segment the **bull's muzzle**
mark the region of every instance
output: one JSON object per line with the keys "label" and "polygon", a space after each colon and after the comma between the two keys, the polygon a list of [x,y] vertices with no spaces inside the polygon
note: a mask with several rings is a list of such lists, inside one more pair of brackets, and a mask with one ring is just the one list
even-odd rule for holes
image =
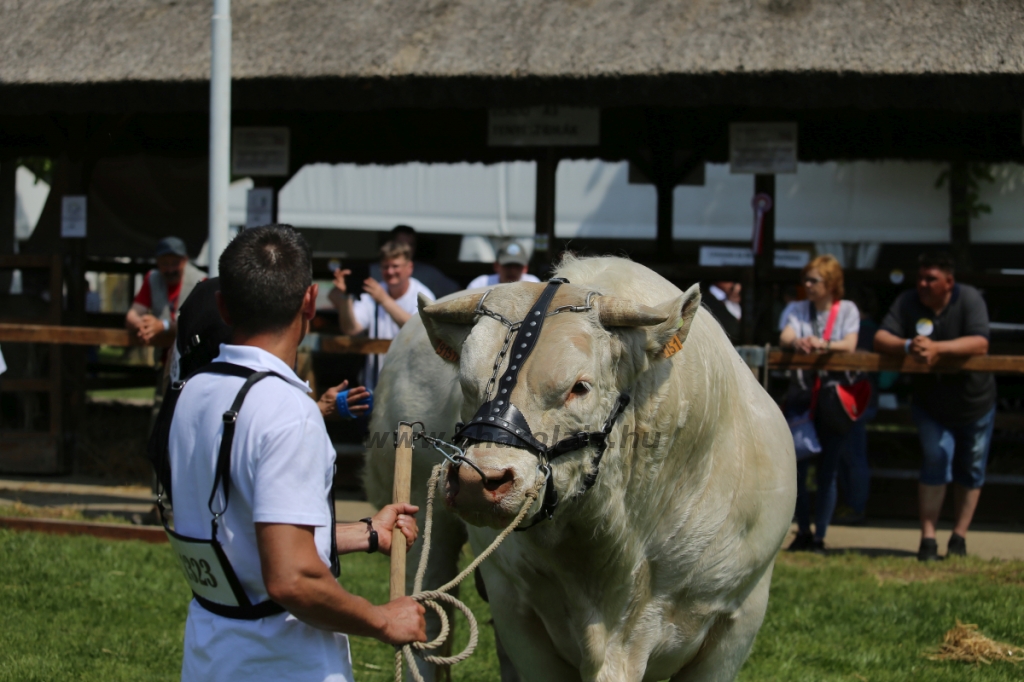
{"label": "bull's muzzle", "polygon": [[449,466],[446,478],[446,503],[449,508],[462,513],[493,512],[499,507],[503,499],[513,490],[515,483],[514,471],[510,468],[498,469],[482,467],[483,476],[470,466]]}

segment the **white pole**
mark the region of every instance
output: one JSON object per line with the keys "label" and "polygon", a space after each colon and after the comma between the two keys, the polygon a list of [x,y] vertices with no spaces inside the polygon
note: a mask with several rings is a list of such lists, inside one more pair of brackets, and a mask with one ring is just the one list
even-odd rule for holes
{"label": "white pole", "polygon": [[218,261],[228,242],[228,194],[230,179],[231,63],[231,33],[230,0],[214,0],[213,7],[211,45],[212,49],[211,60],[209,180],[209,232],[208,236],[209,276],[218,276]]}

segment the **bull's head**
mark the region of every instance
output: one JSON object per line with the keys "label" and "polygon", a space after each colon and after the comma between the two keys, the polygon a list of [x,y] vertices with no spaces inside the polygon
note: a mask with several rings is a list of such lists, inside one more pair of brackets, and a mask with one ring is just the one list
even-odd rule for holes
{"label": "bull's head", "polygon": [[[628,394],[640,375],[664,363],[681,347],[701,300],[697,285],[680,296],[653,307],[620,298],[603,296],[569,283],[558,287],[531,352],[519,362],[514,351],[526,337],[510,340],[507,327],[499,318],[515,323],[525,318],[548,284],[518,283],[498,286],[485,295],[484,308],[498,315],[481,315],[481,292],[437,303],[420,298],[420,312],[430,340],[441,357],[458,365],[460,382],[465,400],[462,419],[469,422],[486,400],[507,408],[506,400],[517,409],[537,440],[548,445],[574,433],[600,431],[622,393]],[[465,457],[476,466],[448,466],[445,473],[445,497],[448,506],[471,524],[504,527],[519,513],[531,488],[540,493],[546,479],[537,450],[513,439],[511,444],[470,440]],[[553,462],[550,482],[562,500],[582,490],[587,476],[594,473],[595,446],[591,445],[570,451]],[[510,368],[519,372],[504,395],[501,378]]]}

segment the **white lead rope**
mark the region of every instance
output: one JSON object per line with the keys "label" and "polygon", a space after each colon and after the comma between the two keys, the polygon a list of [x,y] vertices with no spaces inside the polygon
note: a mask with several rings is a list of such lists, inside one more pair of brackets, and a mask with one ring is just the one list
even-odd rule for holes
{"label": "white lead rope", "polygon": [[[441,621],[441,630],[437,638],[427,643],[417,642],[396,647],[395,658],[395,682],[402,682],[403,653],[409,666],[411,675],[416,682],[425,682],[416,665],[414,653],[430,664],[450,666],[468,659],[477,646],[479,634],[477,622],[471,610],[462,602],[448,592],[466,579],[523,521],[538,496],[536,489],[529,489],[525,494],[527,499],[517,516],[494,540],[487,549],[477,557],[451,581],[434,590],[422,591],[431,546],[432,518],[434,500],[442,467],[439,463],[434,467],[427,485],[428,491],[422,551],[415,578],[412,598],[437,613]],[[470,629],[468,643],[463,651],[453,656],[440,656],[418,653],[423,650],[435,649],[443,645],[451,633],[449,621],[441,602],[446,603],[459,610],[466,616]]]}

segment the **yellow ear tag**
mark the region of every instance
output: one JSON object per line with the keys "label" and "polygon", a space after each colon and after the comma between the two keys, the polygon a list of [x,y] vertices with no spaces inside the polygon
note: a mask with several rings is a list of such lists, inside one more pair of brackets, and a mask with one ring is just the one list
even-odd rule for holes
{"label": "yellow ear tag", "polygon": [[663,350],[664,357],[668,358],[682,350],[683,344],[677,335],[673,335]]}
{"label": "yellow ear tag", "polygon": [[435,350],[436,354],[440,356],[443,359],[450,362],[458,362],[459,358],[459,354],[452,348],[442,341],[438,343],[438,344]]}

